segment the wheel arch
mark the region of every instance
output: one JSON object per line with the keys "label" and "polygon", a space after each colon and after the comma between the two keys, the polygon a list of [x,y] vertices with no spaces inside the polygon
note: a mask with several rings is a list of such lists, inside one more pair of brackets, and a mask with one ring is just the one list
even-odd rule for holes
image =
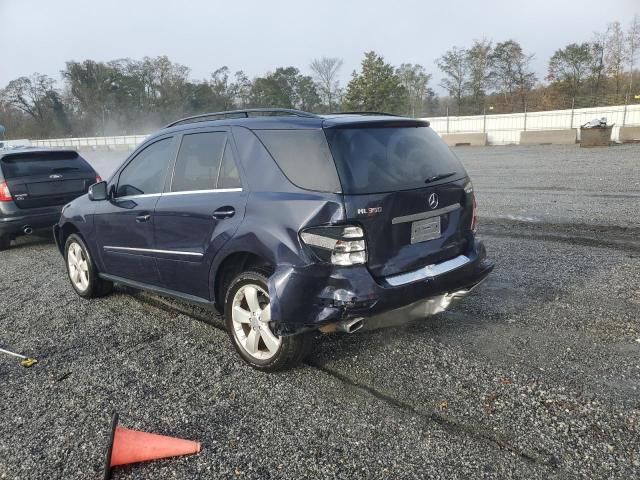
{"label": "wheel arch", "polygon": [[75,234],[81,238],[89,252],[95,265],[100,272],[104,271],[101,261],[102,260],[97,254],[96,248],[91,240],[91,236],[84,232],[77,225],[70,221],[64,223],[61,227],[56,227],[56,236],[57,234],[56,242],[63,257],[65,254],[64,250],[67,239],[73,234]]}
{"label": "wheel arch", "polygon": [[57,228],[57,244],[60,251],[64,256],[64,249],[66,242],[70,235],[75,234],[79,235],[84,241],[84,238],[79,229],[71,222],[67,222],[61,227]]}
{"label": "wheel arch", "polygon": [[254,252],[246,251],[229,252],[229,253],[218,261],[216,266],[212,268],[210,284],[210,293],[215,306],[220,310],[223,308],[224,300],[224,290],[229,281],[242,272],[252,268],[262,270],[270,274],[275,270],[275,264],[264,256]]}

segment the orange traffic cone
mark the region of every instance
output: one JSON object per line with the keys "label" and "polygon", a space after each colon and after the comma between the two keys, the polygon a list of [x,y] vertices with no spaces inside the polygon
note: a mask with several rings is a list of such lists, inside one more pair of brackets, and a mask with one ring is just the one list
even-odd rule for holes
{"label": "orange traffic cone", "polygon": [[127,429],[118,426],[118,413],[113,413],[110,440],[106,457],[104,479],[108,480],[111,476],[111,468],[115,466],[177,456],[199,453],[201,449],[200,443],[192,441]]}

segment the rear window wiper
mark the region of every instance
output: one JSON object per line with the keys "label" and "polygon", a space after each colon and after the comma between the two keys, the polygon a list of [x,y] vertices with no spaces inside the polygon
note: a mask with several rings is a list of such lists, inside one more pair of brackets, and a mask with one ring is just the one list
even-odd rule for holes
{"label": "rear window wiper", "polygon": [[447,178],[456,174],[456,172],[447,172],[449,173],[444,173],[435,175],[430,177],[425,180],[425,183],[430,183],[443,179]]}
{"label": "rear window wiper", "polygon": [[77,167],[58,167],[52,169],[53,172],[72,171],[77,171],[81,169]]}

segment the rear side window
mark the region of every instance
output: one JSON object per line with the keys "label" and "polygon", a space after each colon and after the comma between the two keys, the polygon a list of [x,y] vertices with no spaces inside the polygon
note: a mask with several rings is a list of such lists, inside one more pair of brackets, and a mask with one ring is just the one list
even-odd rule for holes
{"label": "rear side window", "polygon": [[434,176],[445,175],[447,179],[441,182],[448,182],[466,175],[465,169],[457,158],[433,130],[426,126],[412,127],[378,127],[325,129],[326,135],[346,194],[361,194],[376,193],[423,188],[426,180]]}
{"label": "rear side window", "polygon": [[229,142],[227,141],[224,152],[218,180],[218,188],[237,188],[241,187],[240,179],[232,148]]}
{"label": "rear side window", "polygon": [[94,173],[93,169],[89,165],[86,161],[75,152],[61,151],[53,151],[51,152],[35,152],[11,154],[3,157],[0,163],[5,179],[13,179],[21,177],[47,175],[62,174],[71,172]]}
{"label": "rear side window", "polygon": [[301,188],[310,190],[335,193],[341,192],[341,186],[334,162],[331,156],[324,133],[320,128],[316,130],[255,130],[254,132],[260,139],[283,172],[291,182]]}
{"label": "rear side window", "polygon": [[150,145],[143,149],[124,169],[120,174],[116,196],[118,197],[147,194],[153,194],[162,192],[169,163],[171,158],[173,138],[165,138]]}
{"label": "rear side window", "polygon": [[174,171],[171,191],[175,192],[184,191],[211,190],[216,188],[219,173],[223,154],[225,150],[226,138],[226,132],[207,132],[190,134],[183,136]]}

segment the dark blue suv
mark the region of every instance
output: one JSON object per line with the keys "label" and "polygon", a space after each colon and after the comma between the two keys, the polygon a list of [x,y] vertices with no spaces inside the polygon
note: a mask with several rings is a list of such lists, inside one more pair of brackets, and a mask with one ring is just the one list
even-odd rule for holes
{"label": "dark blue suv", "polygon": [[269,371],[289,367],[300,361],[309,349],[315,332],[353,332],[364,326],[378,326],[401,319],[420,318],[442,311],[485,279],[493,267],[477,237],[474,189],[463,166],[425,121],[371,113],[318,115],[294,110],[256,109],[202,115],[177,121],[144,141],[108,180],[92,186],[88,194],[66,205],[53,233],[64,256],[72,286],[81,297],[89,298],[109,293],[114,282],[217,308],[223,313],[227,329],[240,356],[252,366]]}

